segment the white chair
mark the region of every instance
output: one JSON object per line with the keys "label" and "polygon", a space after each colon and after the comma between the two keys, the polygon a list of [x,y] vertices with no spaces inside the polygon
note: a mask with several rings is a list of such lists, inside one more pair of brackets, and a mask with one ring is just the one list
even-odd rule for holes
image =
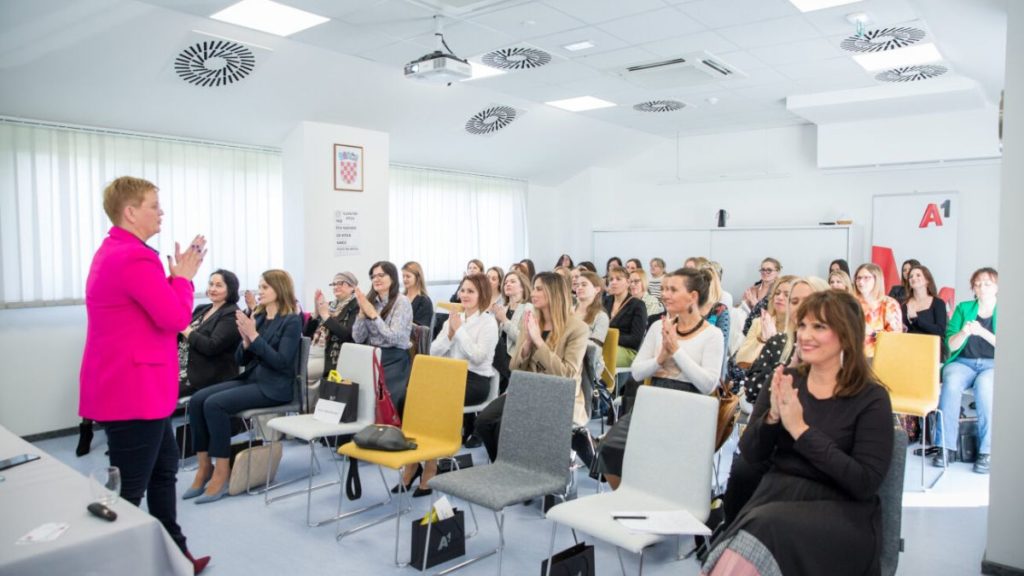
{"label": "white chair", "polygon": [[497,372],[490,377],[490,385],[487,398],[482,402],[475,405],[465,406],[463,410],[463,414],[475,414],[480,412],[488,405],[497,398],[499,394],[500,376]]}
{"label": "white chair", "polygon": [[359,384],[359,403],[356,421],[351,423],[330,424],[317,420],[311,413],[274,418],[267,423],[268,427],[283,434],[292,436],[308,443],[310,452],[310,464],[307,488],[271,497],[269,491],[304,478],[300,477],[273,485],[265,493],[266,504],[298,494],[307,493],[306,522],[311,527],[319,526],[386,503],[390,501],[390,491],[388,500],[355,511],[314,522],[310,518],[311,495],[313,491],[343,482],[337,456],[333,457],[339,474],[339,480],[313,486],[313,477],[318,463],[315,454],[316,446],[320,439],[341,435],[354,434],[375,422],[374,356],[379,354],[379,349],[361,344],[345,343],[342,347],[338,359],[337,370],[342,377]]}
{"label": "white chair", "polygon": [[[553,521],[549,551],[549,566],[558,524],[564,524],[639,555],[640,571],[642,575],[644,549],[667,538],[662,535],[629,533],[619,522],[612,519],[611,512],[622,510],[648,511],[659,510],[684,510],[699,522],[705,522],[710,512],[712,462],[717,425],[718,401],[712,397],[643,385],[638,391],[625,451],[621,483],[616,491],[588,496],[554,506],[547,512],[547,518]],[[619,561],[626,573],[620,552]]]}
{"label": "white chair", "polygon": [[730,325],[730,337],[728,355],[732,357],[743,343],[745,336],[741,330],[749,314],[742,308],[737,306],[729,309]]}

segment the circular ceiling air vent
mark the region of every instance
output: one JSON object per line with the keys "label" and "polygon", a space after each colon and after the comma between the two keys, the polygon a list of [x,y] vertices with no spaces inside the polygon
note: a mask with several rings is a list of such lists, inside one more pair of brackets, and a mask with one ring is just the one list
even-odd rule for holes
{"label": "circular ceiling air vent", "polygon": [[875,77],[876,80],[887,82],[910,82],[924,80],[937,77],[944,74],[949,70],[945,67],[940,65],[918,65],[887,70],[879,73]]}
{"label": "circular ceiling air vent", "polygon": [[476,135],[484,135],[491,134],[508,126],[517,118],[517,112],[514,108],[507,106],[495,106],[483,110],[472,116],[465,124],[465,129],[468,133]]}
{"label": "circular ceiling air vent", "polygon": [[653,112],[657,113],[677,111],[685,107],[685,103],[675,100],[653,100],[639,103],[633,106],[634,110],[642,112]]}
{"label": "circular ceiling air vent", "polygon": [[923,39],[926,35],[923,30],[912,27],[893,27],[866,31],[862,36],[850,36],[842,41],[841,47],[847,51],[864,53],[888,51],[908,46],[916,43]]}
{"label": "circular ceiling air vent", "polygon": [[253,53],[244,45],[228,41],[206,41],[191,46],[182,51],[175,60],[175,70],[183,80],[198,86],[222,86],[241,80],[250,74],[254,68],[255,60]]}
{"label": "circular ceiling air vent", "polygon": [[538,68],[551,62],[551,55],[539,49],[524,47],[516,47],[496,50],[482,55],[481,60],[484,64],[493,68],[509,70],[520,70]]}

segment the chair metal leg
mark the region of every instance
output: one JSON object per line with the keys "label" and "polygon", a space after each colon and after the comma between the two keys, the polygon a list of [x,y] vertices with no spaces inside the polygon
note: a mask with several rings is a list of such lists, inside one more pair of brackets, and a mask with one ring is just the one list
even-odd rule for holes
{"label": "chair metal leg", "polygon": [[[390,491],[388,491],[388,503],[393,499],[396,503],[396,510],[386,515],[363,524],[337,533],[335,539],[339,541],[350,535],[390,520],[392,517],[399,516],[411,510],[411,499],[401,480],[402,471],[400,469],[399,488],[399,492],[397,498],[390,496]],[[342,515],[342,518],[356,514],[380,505],[378,504],[370,507]],[[382,471],[378,465],[378,468],[386,489],[387,484]],[[403,500],[410,502],[407,508],[402,508]],[[341,497],[344,498],[344,491],[342,488]],[[339,503],[339,512],[341,507]]]}
{"label": "chair metal leg", "polygon": [[[466,560],[454,566],[448,568],[436,573],[434,576],[443,576],[454,572],[479,561],[487,558],[497,553],[499,557],[498,575],[500,576],[502,572],[502,563],[504,544],[503,528],[504,524],[504,510],[494,512],[496,522],[498,529],[499,544],[497,548]],[[427,547],[429,544],[430,526],[428,524],[427,539],[424,550],[424,564],[423,569],[426,570],[426,561]]]}
{"label": "chair metal leg", "polygon": [[616,550],[620,566],[621,571],[623,576],[627,576],[625,565],[622,557],[622,553],[620,548],[616,546]]}
{"label": "chair metal leg", "polygon": [[179,469],[184,468],[184,462],[186,459],[186,449],[188,444],[189,418],[188,413],[189,401],[185,401],[184,406],[185,410],[182,431],[182,443],[180,452]]}
{"label": "chair metal leg", "polygon": [[549,543],[549,551],[547,557],[547,562],[545,574],[544,576],[550,576],[552,563],[553,555],[554,544],[557,526],[557,522],[552,522],[552,528],[551,535]]}
{"label": "chair metal leg", "polygon": [[[937,477],[926,487],[924,484],[924,476],[925,460],[927,459],[925,446],[927,437],[926,435],[927,416],[923,417],[924,423],[922,427],[922,460],[921,464],[922,468],[922,490],[925,491],[931,490],[943,476],[948,468],[947,453],[944,445],[940,446],[941,453],[943,460],[943,466]],[[942,425],[944,415],[941,409],[936,408],[937,417],[937,421]],[[943,430],[943,438],[946,439],[945,430]]]}
{"label": "chair metal leg", "polygon": [[[344,473],[344,466],[337,463],[339,475],[339,497],[336,516],[309,524],[312,528],[347,518],[390,503],[395,498],[392,496],[382,469],[377,466],[385,492],[387,496],[385,500],[354,510],[342,513],[342,504],[345,498]],[[336,534],[336,540],[340,541],[347,536],[362,530],[389,520],[393,514],[389,514],[380,518],[359,526],[350,529],[343,532],[339,530]],[[356,465],[351,459],[346,457],[345,461],[349,466]],[[399,494],[399,503],[401,500],[401,496],[405,493],[403,489]]]}
{"label": "chair metal leg", "polygon": [[639,567],[638,576],[642,576],[643,571],[644,559],[644,549],[641,549],[639,556]]}
{"label": "chair metal leg", "polygon": [[[313,486],[313,477],[320,473],[319,461],[315,455],[315,451],[316,439],[309,441],[310,457],[310,464],[308,473],[285,481],[278,482],[271,484],[264,492],[265,502],[266,506],[273,502],[302,494],[307,494],[307,501],[311,492],[338,484],[338,481],[329,481]],[[308,480],[308,488],[296,490],[287,493],[274,496],[270,496],[270,492],[287,485],[302,481],[303,480]],[[270,463],[268,459],[268,472],[269,474]]]}

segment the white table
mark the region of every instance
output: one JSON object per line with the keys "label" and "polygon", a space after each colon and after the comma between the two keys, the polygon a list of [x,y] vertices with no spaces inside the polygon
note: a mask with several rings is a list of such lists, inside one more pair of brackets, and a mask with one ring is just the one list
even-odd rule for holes
{"label": "white table", "polygon": [[[91,515],[86,508],[92,500],[88,478],[0,426],[0,459],[27,453],[40,455],[41,459],[0,472],[5,478],[0,485],[0,574],[49,576],[61,574],[100,575],[171,575],[190,576],[193,572],[192,566],[156,519],[127,502],[120,500],[111,506],[118,516],[116,522],[108,522]],[[31,530],[47,522],[67,523],[71,527],[61,536],[52,542],[18,545],[16,541]]]}

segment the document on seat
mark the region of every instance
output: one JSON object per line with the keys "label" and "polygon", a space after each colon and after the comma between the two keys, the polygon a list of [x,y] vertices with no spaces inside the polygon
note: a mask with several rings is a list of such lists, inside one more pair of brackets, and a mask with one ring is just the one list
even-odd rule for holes
{"label": "document on seat", "polygon": [[668,511],[659,510],[655,511],[611,511],[611,517],[632,533],[669,534],[709,535],[711,531],[704,523],[699,521],[686,510],[674,510]]}

